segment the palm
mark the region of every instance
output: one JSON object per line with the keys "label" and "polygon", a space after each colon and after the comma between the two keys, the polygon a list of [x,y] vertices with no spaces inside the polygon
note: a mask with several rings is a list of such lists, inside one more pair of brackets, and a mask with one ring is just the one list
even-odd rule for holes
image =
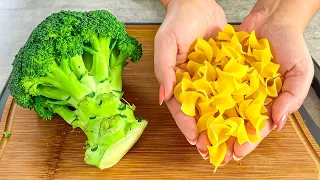
{"label": "palm", "polygon": [[[156,38],[156,42],[158,37],[160,42],[165,43],[175,50],[176,54],[176,65],[180,65],[186,61],[186,57],[190,46],[197,37],[207,38],[212,37],[219,31],[223,29],[226,23],[226,18],[222,9],[217,9],[214,11],[205,7],[200,7],[204,4],[200,4],[198,8],[194,7],[187,7],[191,4],[185,3],[181,5],[174,4],[170,8],[173,10],[169,10],[166,18],[159,29]],[[210,6],[210,4],[205,4],[206,6]]]}
{"label": "palm", "polygon": [[176,81],[175,76],[175,68],[184,66],[187,59],[188,50],[196,38],[199,37],[205,38],[213,37],[226,26],[226,17],[221,7],[211,0],[205,0],[203,1],[171,1],[172,3],[168,5],[168,12],[164,21],[159,29],[155,38],[155,70],[156,76],[160,84],[164,86],[165,90],[165,100],[170,111],[178,126],[187,139],[192,144],[196,144],[198,136],[195,119],[184,114],[180,109],[181,105],[173,96],[173,89]]}
{"label": "palm", "polygon": [[[238,30],[250,32],[255,29],[258,38],[267,38],[269,41],[274,60],[277,63],[281,65],[279,70],[283,77],[283,86],[280,95],[274,102],[268,113],[270,118],[267,122],[266,128],[262,130],[261,134],[264,139],[277,125],[279,131],[284,124],[281,122],[284,115],[292,113],[299,108],[308,92],[312,78],[312,69],[313,71],[312,62],[306,44],[303,37],[303,33],[284,24],[282,24],[271,18],[264,21],[257,16],[253,15],[247,17]],[[242,145],[235,143],[234,148],[234,154],[239,157],[243,157],[255,149],[259,143],[253,144],[246,143]]]}

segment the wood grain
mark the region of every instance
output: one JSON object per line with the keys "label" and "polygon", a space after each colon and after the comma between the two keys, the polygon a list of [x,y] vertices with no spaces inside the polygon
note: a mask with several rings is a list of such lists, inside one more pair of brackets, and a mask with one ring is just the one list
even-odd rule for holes
{"label": "wood grain", "polygon": [[[128,32],[139,40],[143,44],[144,56],[138,64],[130,64],[125,68],[123,76],[124,97],[131,103],[137,106],[136,115],[141,115],[150,122],[141,138],[120,162],[112,168],[102,171],[92,166],[87,165],[83,162],[85,135],[78,129],[73,129],[58,116],[49,121],[42,120],[35,112],[16,106],[9,96],[1,121],[0,127],[1,133],[7,128],[12,128],[10,138],[1,140],[0,179],[36,180],[41,179],[74,179],[78,180],[85,179],[194,179],[244,179],[248,180],[265,179],[286,179],[290,180],[297,179],[318,179],[319,163],[319,148],[315,143],[303,122],[298,112],[294,113],[281,132],[274,131],[268,137],[263,140],[256,150],[239,162],[232,161],[225,166],[218,169],[217,173],[213,175],[213,168],[209,161],[203,160],[194,146],[189,145],[175,123],[166,106],[158,106],[158,84],[153,71],[153,39],[159,26],[128,26]],[[306,148],[314,155],[315,160],[311,158]]]}

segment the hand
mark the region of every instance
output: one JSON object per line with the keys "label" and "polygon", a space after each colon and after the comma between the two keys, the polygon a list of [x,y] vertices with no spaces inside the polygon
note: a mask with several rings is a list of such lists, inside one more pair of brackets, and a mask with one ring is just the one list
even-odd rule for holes
{"label": "hand", "polygon": [[[275,127],[279,132],[286,122],[288,114],[291,114],[299,109],[308,93],[313,77],[313,63],[305,41],[303,35],[304,28],[300,26],[296,26],[290,17],[284,17],[280,18],[280,14],[275,13],[268,16],[265,11],[260,11],[258,5],[249,16],[247,16],[239,28],[238,30],[250,32],[255,29],[257,38],[267,38],[269,41],[275,62],[280,64],[280,73],[284,76],[282,89],[278,97],[277,97],[269,111],[270,120],[267,120],[267,126],[261,131],[262,138],[265,138]],[[260,142],[253,144],[246,143],[240,146],[236,141],[234,147],[234,159],[240,159],[254,150]]]}
{"label": "hand", "polygon": [[186,66],[186,60],[189,48],[198,36],[207,39],[210,37],[215,37],[219,31],[223,30],[227,22],[222,8],[213,0],[190,0],[186,1],[182,0],[170,0],[172,1],[163,4],[167,4],[167,14],[165,19],[158,31],[155,37],[155,50],[154,54],[155,72],[157,78],[160,84],[159,101],[160,104],[165,101],[177,125],[191,145],[196,145],[204,157],[208,159],[208,154],[206,146],[209,142],[206,133],[202,133],[198,135],[195,118],[186,115],[180,110],[181,105],[175,98],[173,95],[173,90],[176,84],[175,71],[176,66],[181,67]]}

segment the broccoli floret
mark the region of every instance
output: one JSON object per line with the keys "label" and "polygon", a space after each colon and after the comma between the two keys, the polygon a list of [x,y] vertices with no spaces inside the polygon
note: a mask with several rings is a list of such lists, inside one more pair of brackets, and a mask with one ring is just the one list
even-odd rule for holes
{"label": "broccoli floret", "polygon": [[11,133],[9,132],[4,132],[3,135],[5,138],[9,138],[11,135]]}
{"label": "broccoli floret", "polygon": [[81,128],[87,137],[86,145],[85,162],[101,169],[112,167],[126,154],[139,138],[147,125],[147,121],[140,118],[135,118],[134,114],[135,106],[122,102],[122,70],[128,62],[138,62],[142,55],[142,45],[133,37],[128,35],[124,24],[118,21],[116,17],[106,10],[96,10],[87,12],[63,11],[52,14],[39,24],[32,32],[24,46],[19,50],[13,62],[13,71],[9,81],[9,89],[16,103],[22,107],[32,109],[44,119],[50,120],[56,113],[75,128]]}

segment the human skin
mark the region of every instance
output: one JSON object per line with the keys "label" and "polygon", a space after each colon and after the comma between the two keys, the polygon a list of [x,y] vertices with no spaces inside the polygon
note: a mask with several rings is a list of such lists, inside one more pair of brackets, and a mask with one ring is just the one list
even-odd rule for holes
{"label": "human skin", "polygon": [[[305,41],[303,35],[304,30],[320,7],[320,0],[259,0],[250,13],[244,20],[240,26],[239,30],[250,32],[255,29],[258,38],[266,38],[269,40],[275,63],[280,64],[280,72],[283,76],[283,86],[281,92],[277,98],[269,108],[268,115],[267,126],[261,131],[262,139],[266,137],[273,129],[281,130],[285,124],[288,115],[299,109],[309,90],[314,72],[312,60]],[[222,8],[213,0],[204,0],[200,1],[194,0],[185,1],[181,0],[161,0],[161,2],[167,9],[167,14],[155,37],[155,50],[154,55],[155,73],[160,85],[159,96],[159,103],[166,102],[167,106],[179,128],[191,145],[195,145],[204,159],[208,159],[207,145],[211,145],[205,131],[198,134],[196,126],[195,118],[186,115],[180,110],[181,105],[173,95],[173,90],[176,82],[175,75],[175,69],[178,68],[184,69],[186,62],[186,57],[190,46],[197,37],[207,38],[213,37],[224,28],[227,22]],[[235,138],[230,138],[227,142],[228,151],[222,164],[223,166],[231,159],[239,160],[251,152],[258,146],[260,142],[252,144],[246,143],[240,145]],[[248,132],[255,131],[249,122],[247,125]]]}

